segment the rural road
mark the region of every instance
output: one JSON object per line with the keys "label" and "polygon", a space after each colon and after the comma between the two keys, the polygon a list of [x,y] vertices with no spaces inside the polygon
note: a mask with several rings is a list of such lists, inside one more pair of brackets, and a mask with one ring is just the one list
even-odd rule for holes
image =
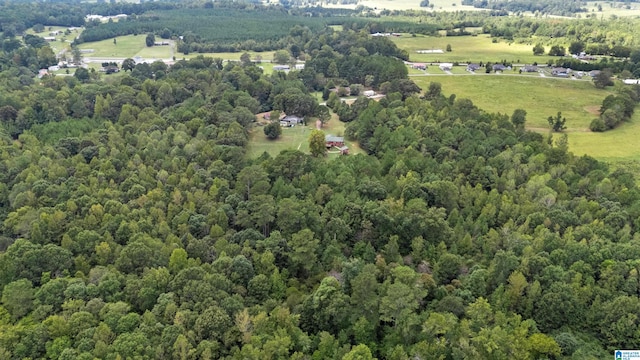
{"label": "rural road", "polygon": [[[523,75],[519,74],[507,74],[503,73],[499,74],[490,73],[492,74],[479,73],[475,73],[455,74],[451,73],[433,74],[425,73],[423,74],[409,74],[408,77],[428,77],[433,76],[431,77],[446,76],[482,76],[509,76],[526,77],[535,78],[537,77]],[[551,80],[559,80],[592,81],[588,79],[565,78],[557,77],[553,77],[543,76],[541,73],[541,77]]]}

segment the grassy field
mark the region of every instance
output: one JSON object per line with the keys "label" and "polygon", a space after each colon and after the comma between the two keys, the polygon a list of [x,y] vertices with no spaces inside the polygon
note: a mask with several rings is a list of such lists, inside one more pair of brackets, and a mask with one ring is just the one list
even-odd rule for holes
{"label": "grassy field", "polygon": [[[401,10],[417,9],[424,10],[431,10],[431,8],[424,8],[419,6],[421,0],[362,0],[355,4],[344,4],[346,5],[338,4],[323,4],[324,7],[331,8],[345,8],[354,9],[358,6],[362,5],[371,8],[378,9]],[[461,0],[430,0],[430,2],[433,6],[434,11],[469,11],[480,10],[470,6],[465,6],[461,5]]]}
{"label": "grassy field", "polygon": [[640,133],[640,109],[636,109],[636,111],[630,122],[625,123],[613,130],[602,133],[584,132],[569,133],[569,148],[575,155],[582,155],[586,154],[605,161],[611,162],[636,161],[640,161],[640,143],[638,140],[638,133]]}
{"label": "grassy field", "polygon": [[[635,17],[640,16],[640,4],[636,3],[630,3],[628,4],[630,8],[626,10],[626,4],[622,2],[598,1],[592,2],[587,2],[588,13],[580,14],[582,18],[589,14],[595,14],[598,18],[602,17],[609,18],[613,15],[619,17]],[[603,11],[598,11],[597,6],[600,5]]]}
{"label": "grassy field", "polygon": [[[495,75],[478,74],[466,76],[445,75],[417,76],[411,78],[424,89],[428,88],[430,82],[438,82],[442,84],[442,90],[445,95],[456,94],[457,98],[468,98],[481,109],[492,112],[498,112],[510,115],[517,107],[527,110],[527,127],[531,130],[547,133],[548,129],[547,117],[562,111],[562,115],[567,118],[567,131],[570,151],[579,156],[586,154],[607,162],[620,163],[640,161],[640,143],[637,138],[640,131],[640,109],[636,110],[632,120],[613,130],[602,133],[591,132],[588,128],[591,120],[595,118],[603,99],[613,91],[596,89],[590,81],[565,80],[535,76]],[[433,69],[434,73],[441,70]]]}
{"label": "grassy field", "polygon": [[59,31],[62,33],[55,36],[57,40],[49,43],[49,45],[56,54],[64,49],[70,49],[70,43],[81,33],[82,29],[78,28],[73,31],[71,31],[69,35],[65,35],[64,33],[67,27],[55,26],[46,26],[42,32],[38,33],[34,32],[32,28],[27,29],[25,32],[27,34],[34,35],[42,37],[46,37],[53,36],[48,33],[55,31]]}
{"label": "grassy field", "polygon": [[[532,50],[534,46],[514,43],[509,43],[502,41],[494,43],[488,34],[482,34],[475,36],[468,36],[438,37],[421,35],[411,36],[406,34],[400,37],[393,37],[392,39],[399,48],[407,50],[411,61],[422,62],[495,62],[505,60],[511,63],[545,63],[549,60],[555,58],[547,56],[534,56]],[[415,51],[422,50],[431,50],[438,49],[445,50],[448,44],[451,45],[452,51],[439,54],[419,54]]]}
{"label": "grassy field", "polygon": [[[239,61],[241,56],[246,52],[222,52],[218,53],[191,53],[187,55],[180,53],[176,53],[176,58],[179,59],[185,58],[186,59],[190,59],[201,55],[206,57],[221,58],[225,60],[235,60]],[[250,56],[252,60],[256,60],[260,56],[263,61],[270,61],[273,59],[275,51],[258,52],[252,51],[246,51]]]}
{"label": "grassy field", "polygon": [[85,54],[86,57],[106,58],[110,57],[119,58],[128,58],[136,56],[140,56],[144,58],[162,58],[164,59],[172,57],[171,46],[161,46],[147,47],[145,43],[145,35],[139,35],[137,36],[132,35],[122,36],[116,38],[116,44],[114,44],[113,39],[109,39],[96,42],[86,43],[79,45],[79,49],[91,49],[95,51]]}
{"label": "grassy field", "polygon": [[[248,148],[248,156],[252,157],[256,157],[260,155],[265,151],[273,156],[277,156],[281,151],[290,149],[297,150],[307,153],[309,152],[308,139],[310,132],[315,128],[315,124],[310,124],[307,126],[300,125],[292,128],[283,128],[281,137],[276,140],[270,140],[265,137],[263,130],[263,126],[255,126],[250,133],[250,142]],[[345,124],[339,120],[334,113],[331,120],[321,129],[328,135],[344,136]],[[350,154],[364,153],[355,142],[345,141],[346,145],[350,148]],[[340,156],[334,153],[329,153],[329,158]]]}
{"label": "grassy field", "polygon": [[[459,98],[468,98],[477,106],[487,111],[504,113],[511,115],[515,109],[521,108],[527,110],[527,125],[533,128],[539,128],[544,131],[548,126],[547,117],[556,114],[559,110],[567,119],[568,131],[588,131],[588,127],[593,118],[597,117],[596,112],[603,100],[611,92],[596,89],[590,81],[569,80],[504,74],[500,75],[488,75],[480,73],[475,75],[446,75],[420,76],[410,77],[421,87],[427,90],[430,82],[441,82],[443,94],[447,95],[454,94]],[[440,69],[433,69],[434,74]]]}

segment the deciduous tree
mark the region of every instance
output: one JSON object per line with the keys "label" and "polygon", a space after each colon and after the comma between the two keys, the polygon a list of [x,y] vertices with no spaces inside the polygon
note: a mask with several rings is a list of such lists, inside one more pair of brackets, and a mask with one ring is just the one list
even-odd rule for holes
{"label": "deciduous tree", "polygon": [[316,157],[320,156],[324,156],[326,154],[325,137],[324,133],[319,130],[313,130],[309,136],[309,148],[312,155]]}

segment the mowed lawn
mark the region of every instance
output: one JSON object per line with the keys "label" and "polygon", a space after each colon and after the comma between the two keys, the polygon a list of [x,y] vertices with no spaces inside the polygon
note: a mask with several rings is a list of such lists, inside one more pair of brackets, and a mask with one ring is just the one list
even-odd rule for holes
{"label": "mowed lawn", "polygon": [[[534,62],[545,63],[551,59],[555,60],[557,58],[546,56],[533,56],[533,45],[518,44],[501,41],[494,43],[488,34],[480,34],[476,36],[460,36],[442,37],[420,35],[412,36],[406,33],[401,36],[391,38],[398,47],[409,52],[410,61],[419,62],[498,62],[505,60],[511,63],[525,63],[529,64]],[[438,49],[445,51],[444,53],[420,54],[416,52],[419,50],[435,50]],[[451,45],[452,52],[446,51],[447,45]]]}
{"label": "mowed lawn", "polygon": [[[254,157],[260,156],[265,151],[272,156],[277,156],[282,150],[298,150],[305,153],[309,153],[308,139],[311,131],[315,129],[315,122],[309,122],[307,126],[299,125],[292,128],[282,128],[282,135],[276,140],[269,140],[263,132],[264,126],[256,126],[251,130],[248,148],[248,157]],[[332,114],[331,120],[323,127],[322,131],[327,135],[344,136],[345,124],[339,120],[335,114]],[[365,153],[359,147],[357,143],[346,140],[345,142],[350,150],[350,154]],[[335,151],[337,149],[332,149],[328,155],[331,158],[339,156]]]}
{"label": "mowed lawn", "polygon": [[527,111],[527,126],[534,129],[543,131],[548,127],[547,118],[561,111],[563,116],[567,118],[567,127],[569,132],[580,131],[588,131],[589,124],[597,116],[597,112],[604,98],[612,92],[596,89],[591,81],[581,80],[572,80],[514,75],[479,74],[473,75],[447,75],[419,76],[411,77],[423,90],[427,90],[430,82],[439,82],[442,86],[442,93],[447,96],[455,93],[457,98],[468,98],[477,106],[483,110],[511,115],[515,109],[523,109]]}

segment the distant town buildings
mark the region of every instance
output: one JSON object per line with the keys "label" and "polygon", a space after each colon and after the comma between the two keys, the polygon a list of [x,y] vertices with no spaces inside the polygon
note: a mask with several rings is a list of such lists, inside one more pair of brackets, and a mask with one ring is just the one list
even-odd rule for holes
{"label": "distant town buildings", "polygon": [[127,18],[127,14],[120,14],[112,16],[92,15],[87,15],[85,18],[87,22],[96,20],[102,22],[107,22],[110,20],[118,21],[116,20]]}

